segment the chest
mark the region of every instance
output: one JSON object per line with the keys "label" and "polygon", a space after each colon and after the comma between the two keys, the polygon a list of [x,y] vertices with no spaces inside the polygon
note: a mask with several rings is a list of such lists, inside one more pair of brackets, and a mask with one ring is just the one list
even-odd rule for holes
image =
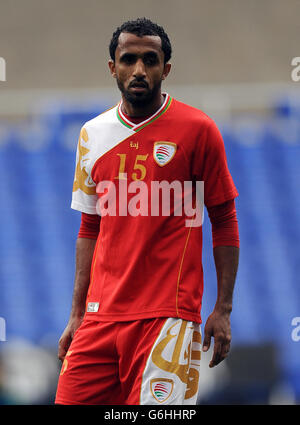
{"label": "chest", "polygon": [[169,182],[177,180],[182,181],[191,179],[191,167],[193,158],[193,154],[185,137],[179,137],[171,134],[159,135],[148,133],[147,135],[138,133],[131,136],[116,146],[96,161],[93,171],[93,179],[96,184],[104,180],[117,181],[115,180],[125,179],[129,181],[143,181],[146,183],[165,180]]}

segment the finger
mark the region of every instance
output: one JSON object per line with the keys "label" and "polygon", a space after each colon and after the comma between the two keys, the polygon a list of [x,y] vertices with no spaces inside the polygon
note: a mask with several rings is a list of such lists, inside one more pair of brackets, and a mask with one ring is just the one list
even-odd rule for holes
{"label": "finger", "polygon": [[222,344],[221,355],[221,361],[225,359],[228,355],[230,350],[231,339],[231,335],[230,334],[226,334],[222,339],[221,344]]}
{"label": "finger", "polygon": [[63,338],[65,339],[61,339],[59,343],[58,354],[58,358],[62,361],[63,361],[65,357],[71,342],[71,338]]}
{"label": "finger", "polygon": [[209,324],[207,323],[204,329],[204,337],[202,346],[202,350],[205,352],[209,350],[211,343],[211,339],[213,335],[212,329],[211,326],[207,325]]}
{"label": "finger", "polygon": [[211,343],[211,334],[209,332],[205,331],[205,334],[203,342],[203,346],[202,348],[203,352],[205,352],[209,350]]}
{"label": "finger", "polygon": [[225,344],[223,345],[221,355],[222,359],[224,359],[228,356],[230,349],[230,342],[229,344]]}
{"label": "finger", "polygon": [[210,363],[210,367],[214,367],[215,366],[221,362],[228,356],[230,349],[230,343],[217,342],[215,345],[214,354],[212,359]]}
{"label": "finger", "polygon": [[61,348],[59,348],[58,353],[58,358],[62,363],[64,359],[66,355],[66,353],[67,351],[65,349]]}
{"label": "finger", "polygon": [[209,362],[209,367],[211,368],[215,366],[220,363],[222,355],[222,344],[217,341],[215,341],[214,347],[213,356],[210,363]]}
{"label": "finger", "polygon": [[64,345],[60,344],[59,345],[58,352],[58,356],[59,360],[63,361],[67,352],[67,348]]}

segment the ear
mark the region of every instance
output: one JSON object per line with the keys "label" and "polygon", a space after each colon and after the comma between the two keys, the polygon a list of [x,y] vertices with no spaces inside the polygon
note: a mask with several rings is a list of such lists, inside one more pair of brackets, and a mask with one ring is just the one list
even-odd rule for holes
{"label": "ear", "polygon": [[162,79],[165,80],[169,73],[171,69],[171,65],[170,63],[166,63],[164,67],[164,69]]}
{"label": "ear", "polygon": [[115,62],[114,61],[110,59],[108,63],[109,68],[112,76],[114,77],[112,78],[116,78]]}

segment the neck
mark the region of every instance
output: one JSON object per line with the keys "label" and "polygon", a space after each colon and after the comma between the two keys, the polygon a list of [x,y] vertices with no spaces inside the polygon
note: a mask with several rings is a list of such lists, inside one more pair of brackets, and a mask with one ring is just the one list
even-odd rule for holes
{"label": "neck", "polygon": [[157,96],[148,104],[144,105],[134,105],[129,102],[125,99],[124,95],[122,93],[122,104],[121,108],[124,113],[131,117],[135,118],[153,115],[162,105],[164,101],[164,97],[160,91]]}

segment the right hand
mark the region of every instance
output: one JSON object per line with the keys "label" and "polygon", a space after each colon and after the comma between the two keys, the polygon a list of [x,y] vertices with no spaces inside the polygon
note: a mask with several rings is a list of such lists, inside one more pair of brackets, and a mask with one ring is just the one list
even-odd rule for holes
{"label": "right hand", "polygon": [[61,337],[59,340],[58,353],[58,358],[63,362],[70,345],[73,339],[75,332],[79,327],[82,321],[82,317],[78,317],[70,319]]}

